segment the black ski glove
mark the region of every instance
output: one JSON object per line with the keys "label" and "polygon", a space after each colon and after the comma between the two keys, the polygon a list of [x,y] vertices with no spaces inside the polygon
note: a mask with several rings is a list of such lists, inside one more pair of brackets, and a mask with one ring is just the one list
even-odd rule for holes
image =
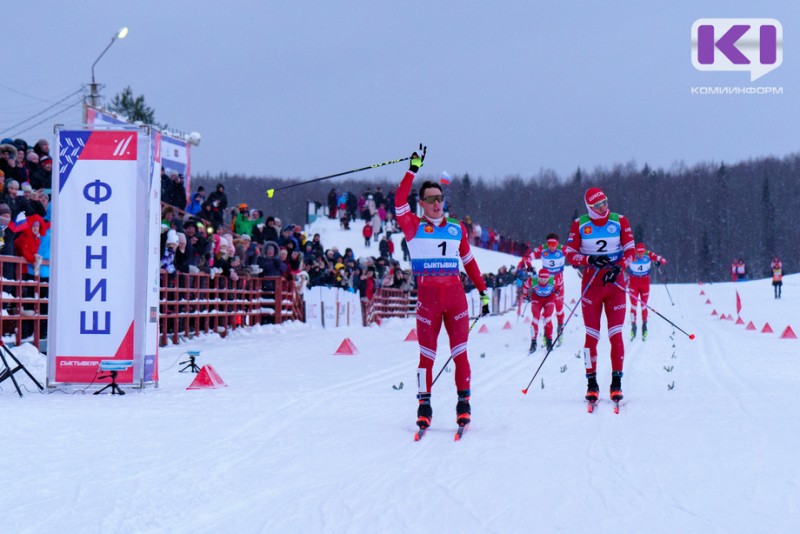
{"label": "black ski glove", "polygon": [[596,268],[601,269],[607,266],[610,262],[607,256],[588,256],[588,263]]}
{"label": "black ski glove", "polygon": [[661,266],[661,262],[659,261],[655,261],[654,264],[656,267],[660,267]]}
{"label": "black ski glove", "polygon": [[419,148],[419,152],[413,152],[410,158],[410,162],[409,171],[416,173],[422,167],[426,154],[427,146],[423,146],[420,142]]}
{"label": "black ski glove", "polygon": [[613,265],[604,273],[603,278],[603,287],[607,284],[613,284],[621,271],[620,265]]}

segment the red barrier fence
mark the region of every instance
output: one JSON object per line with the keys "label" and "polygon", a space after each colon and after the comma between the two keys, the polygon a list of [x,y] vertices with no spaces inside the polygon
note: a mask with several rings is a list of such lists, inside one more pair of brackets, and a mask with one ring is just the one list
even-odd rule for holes
{"label": "red barrier fence", "polygon": [[[15,345],[21,344],[23,338],[32,338],[32,343],[38,348],[47,331],[47,297],[49,289],[48,279],[44,279],[28,274],[29,263],[22,257],[0,255],[0,272],[3,276],[0,297],[0,331],[4,337],[13,335]],[[42,265],[49,265],[46,260]]]}
{"label": "red barrier fence", "polygon": [[373,299],[366,307],[363,311],[364,315],[364,324],[368,325],[388,317],[413,317],[416,315],[417,291],[405,291],[398,289],[384,288],[380,288],[375,291]]}
{"label": "red barrier fence", "polygon": [[[279,323],[285,320],[304,320],[303,302],[293,283],[279,277],[241,278],[237,282],[222,276],[211,277],[205,273],[168,275],[162,271],[160,287],[160,328],[161,344],[165,346],[170,338],[173,343],[179,343],[182,337],[190,338],[201,333],[216,332],[225,337],[230,329],[258,324]],[[28,262],[23,258],[12,256],[0,256],[0,273],[4,273],[0,295],[0,330],[4,337],[14,336],[14,344],[19,345],[25,340],[41,349],[47,333],[48,280],[28,274]]]}
{"label": "red barrier fence", "polygon": [[188,338],[202,333],[217,332],[224,337],[229,329],[259,324],[280,323],[284,320],[303,320],[302,300],[293,283],[281,277],[265,277],[243,278],[234,281],[222,276],[211,277],[205,273],[168,275],[162,271],[160,286],[160,328],[161,344],[165,346],[170,336],[173,343],[179,343],[181,334]]}

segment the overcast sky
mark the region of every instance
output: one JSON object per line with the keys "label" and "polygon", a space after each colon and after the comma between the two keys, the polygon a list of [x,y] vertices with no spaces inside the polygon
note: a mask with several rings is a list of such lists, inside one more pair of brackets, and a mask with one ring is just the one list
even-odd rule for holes
{"label": "overcast sky", "polygon": [[[108,100],[128,85],[156,110],[156,120],[176,128],[202,133],[202,143],[192,152],[192,173],[229,171],[248,175],[311,178],[406,156],[419,140],[430,146],[424,172],[468,173],[486,178],[518,174],[527,177],[549,168],[561,175],[631,162],[669,169],[675,162],[732,161],[771,155],[782,157],[797,151],[800,70],[797,63],[800,2],[704,1],[643,2],[639,1],[443,1],[417,2],[352,0],[348,2],[270,1],[187,2],[142,0],[126,2],[34,0],[7,12],[20,20],[4,24],[0,36],[7,63],[0,84],[0,137],[14,135],[80,99],[77,94],[19,127],[12,127],[91,82],[91,65],[121,25],[131,28],[128,37],[113,44],[94,70]],[[784,64],[753,83],[745,72],[700,72],[691,62],[691,29],[694,21],[701,18],[778,18],[785,32]],[[692,95],[692,86],[783,87],[783,95]],[[52,135],[53,123],[79,124],[80,105],[19,135],[30,142]],[[403,173],[399,166],[372,172],[383,176]]]}

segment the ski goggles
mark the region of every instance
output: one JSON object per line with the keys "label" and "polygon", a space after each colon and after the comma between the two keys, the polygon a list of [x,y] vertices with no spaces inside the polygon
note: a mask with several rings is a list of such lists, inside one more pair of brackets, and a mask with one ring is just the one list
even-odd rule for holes
{"label": "ski goggles", "polygon": [[443,202],[445,196],[441,195],[429,195],[423,199],[423,203],[424,202],[428,204],[434,204],[438,201],[439,202]]}
{"label": "ski goggles", "polygon": [[596,203],[590,205],[590,206],[593,210],[598,211],[602,210],[603,208],[607,208],[608,204],[607,198],[602,200]]}

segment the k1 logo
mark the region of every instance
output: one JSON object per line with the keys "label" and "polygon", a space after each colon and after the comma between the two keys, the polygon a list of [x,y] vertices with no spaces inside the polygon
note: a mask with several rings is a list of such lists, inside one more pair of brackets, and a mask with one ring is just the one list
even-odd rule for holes
{"label": "k1 logo", "polygon": [[709,18],[696,20],[692,27],[692,63],[695,68],[702,71],[749,71],[751,82],[781,66],[783,58],[783,31],[781,23],[774,19],[718,19]]}

